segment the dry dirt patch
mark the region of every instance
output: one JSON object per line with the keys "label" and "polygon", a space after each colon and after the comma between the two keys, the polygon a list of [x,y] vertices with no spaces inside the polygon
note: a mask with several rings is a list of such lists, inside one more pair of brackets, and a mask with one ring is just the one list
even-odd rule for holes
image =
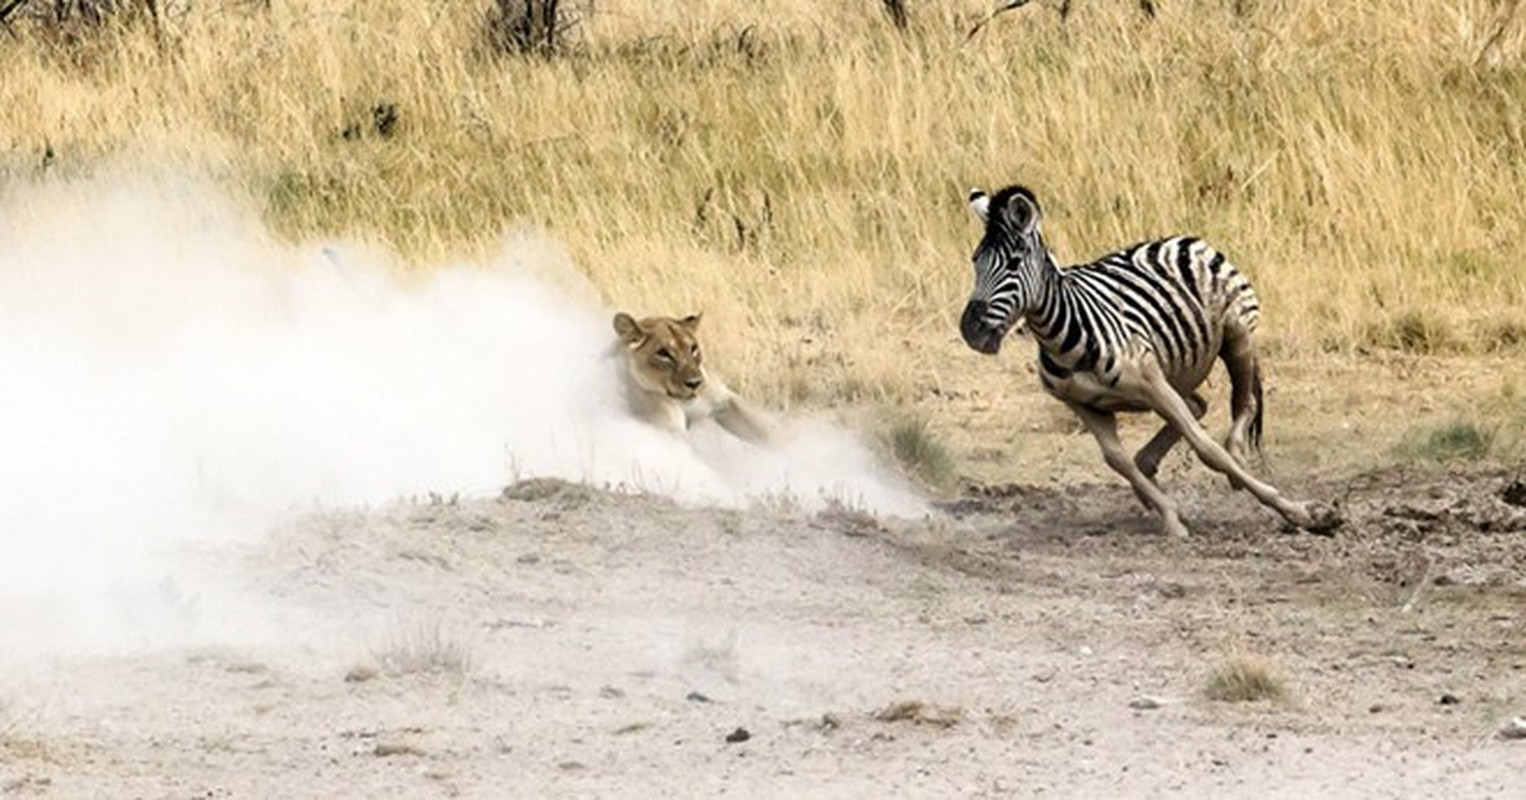
{"label": "dry dirt patch", "polygon": [[[1350,521],[1334,538],[1290,533],[1252,501],[1213,484],[1179,486],[1198,533],[1185,543],[1163,538],[1126,489],[1112,484],[974,487],[924,520],[876,519],[854,511],[714,510],[542,481],[484,500],[441,499],[297,520],[242,556],[250,582],[302,615],[291,645],[70,658],[16,679],[26,690],[0,751],[0,785],[18,793],[243,796],[293,790],[327,795],[564,796],[714,795],[789,796],[1231,793],[1290,796],[1509,795],[1526,765],[1526,747],[1496,734],[1526,703],[1526,525],[1511,472],[1384,472],[1291,489],[1341,502]],[[1215,668],[1251,652],[1285,681],[1285,697],[1225,704],[1207,696]],[[448,653],[450,669],[388,669],[386,655]]]}

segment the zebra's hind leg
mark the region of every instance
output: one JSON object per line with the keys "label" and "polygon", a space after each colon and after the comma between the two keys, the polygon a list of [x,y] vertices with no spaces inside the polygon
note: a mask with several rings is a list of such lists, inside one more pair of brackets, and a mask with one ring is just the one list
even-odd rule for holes
{"label": "zebra's hind leg", "polygon": [[[1247,455],[1252,450],[1260,454],[1263,414],[1262,384],[1259,363],[1250,331],[1240,327],[1227,328],[1219,355],[1227,370],[1231,383],[1231,425],[1225,440],[1225,447],[1241,466],[1248,466]],[[1231,478],[1231,482],[1235,489],[1243,488]]]}
{"label": "zebra's hind leg", "polygon": [[1158,512],[1162,518],[1163,529],[1167,535],[1178,538],[1185,538],[1188,532],[1181,520],[1176,504],[1160,488],[1151,477],[1145,474],[1128,454],[1117,432],[1116,418],[1114,414],[1096,411],[1074,403],[1067,404],[1076,413],[1097,441],[1107,464],[1127,480],[1140,500]]}
{"label": "zebra's hind leg", "polygon": [[1152,407],[1170,423],[1177,427],[1205,464],[1235,481],[1294,526],[1316,533],[1330,532],[1343,522],[1334,508],[1313,502],[1298,502],[1287,499],[1273,486],[1249,474],[1222,445],[1210,437],[1193,416],[1189,405],[1167,380],[1158,363],[1152,360],[1143,365],[1138,375]]}

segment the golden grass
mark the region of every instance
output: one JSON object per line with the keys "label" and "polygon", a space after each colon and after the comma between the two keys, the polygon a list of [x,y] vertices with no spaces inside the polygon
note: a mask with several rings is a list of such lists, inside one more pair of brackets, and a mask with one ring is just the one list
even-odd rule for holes
{"label": "golden grass", "polygon": [[1280,671],[1266,660],[1256,656],[1236,655],[1225,660],[1209,677],[1204,690],[1208,699],[1220,702],[1235,702],[1280,701],[1288,698],[1287,681]]}
{"label": "golden grass", "polygon": [[[1389,348],[1425,354],[1520,353],[1526,336],[1526,118],[1522,20],[1498,31],[1493,0],[1421,0],[1394,14],[1385,4],[1315,0],[1165,2],[1149,21],[1131,3],[1079,2],[1067,21],[1043,4],[1002,15],[969,41],[964,33],[991,8],[985,0],[913,5],[911,30],[898,35],[875,3],[600,0],[569,52],[549,58],[491,56],[481,46],[484,3],[298,2],[196,4],[161,28],[130,24],[66,44],[26,26],[0,44],[0,181],[89,172],[105,161],[207,171],[260,208],[272,228],[293,239],[342,231],[392,246],[420,267],[488,252],[506,227],[540,227],[562,242],[611,304],[645,313],[708,312],[710,340],[735,384],[773,405],[906,404],[957,371],[991,370],[956,342],[955,319],[969,288],[968,255],[977,233],[962,204],[970,185],[1031,184],[1046,206],[1048,238],[1063,260],[1079,260],[1149,236],[1189,231],[1210,238],[1253,278],[1263,299],[1267,350],[1279,360]],[[396,107],[391,136],[376,131],[375,108]]]}

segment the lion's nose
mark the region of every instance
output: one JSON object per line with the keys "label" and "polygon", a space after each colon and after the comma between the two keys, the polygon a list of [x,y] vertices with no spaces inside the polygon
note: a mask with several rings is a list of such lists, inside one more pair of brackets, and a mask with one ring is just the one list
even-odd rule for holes
{"label": "lion's nose", "polygon": [[696,390],[700,388],[703,382],[703,377],[692,377],[684,380],[685,386],[691,390]]}

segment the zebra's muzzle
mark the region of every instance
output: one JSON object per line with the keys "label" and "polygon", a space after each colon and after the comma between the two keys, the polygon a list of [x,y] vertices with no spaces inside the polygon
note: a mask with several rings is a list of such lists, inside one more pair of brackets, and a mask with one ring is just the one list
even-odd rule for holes
{"label": "zebra's muzzle", "polygon": [[963,312],[960,324],[960,331],[967,345],[976,351],[992,356],[999,352],[1003,337],[1006,331],[1002,328],[991,328],[983,321],[987,310],[987,304],[981,301],[970,301]]}

